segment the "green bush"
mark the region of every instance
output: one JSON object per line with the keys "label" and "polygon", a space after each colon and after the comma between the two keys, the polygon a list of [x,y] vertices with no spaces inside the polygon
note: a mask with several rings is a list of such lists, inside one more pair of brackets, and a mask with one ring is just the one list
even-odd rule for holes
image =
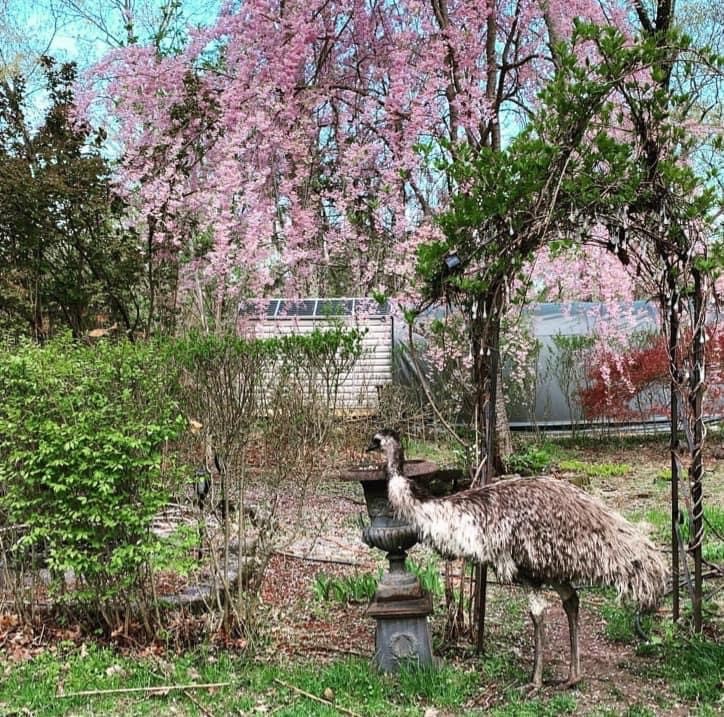
{"label": "green bush", "polygon": [[151,519],[168,499],[169,461],[164,460],[164,447],[184,430],[185,421],[172,397],[174,376],[156,343],[102,342],[91,345],[77,344],[66,335],[43,346],[30,343],[0,350],[0,501],[0,511],[9,523],[27,526],[10,550],[14,559],[22,561],[25,550],[42,548],[56,588],[65,591],[63,574],[71,570],[75,577],[75,589],[64,597],[85,608],[85,615],[112,629],[151,600],[145,597],[148,585],[150,560],[158,544],[150,530]]}
{"label": "green bush", "polygon": [[518,450],[513,452],[506,460],[506,472],[513,473],[518,473],[522,475],[533,475],[548,472],[554,459],[554,453],[552,447],[545,444],[541,445],[531,443]]}

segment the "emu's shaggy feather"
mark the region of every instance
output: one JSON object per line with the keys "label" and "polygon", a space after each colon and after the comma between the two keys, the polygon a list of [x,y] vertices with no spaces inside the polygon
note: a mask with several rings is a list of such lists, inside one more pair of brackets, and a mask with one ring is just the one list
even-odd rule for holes
{"label": "emu's shaggy feather", "polygon": [[[574,684],[580,679],[577,636],[578,598],[572,582],[616,587],[620,597],[636,603],[643,609],[652,609],[665,590],[667,571],[663,558],[651,542],[622,517],[591,496],[567,482],[546,477],[505,479],[478,489],[472,489],[442,499],[421,500],[416,497],[411,482],[402,475],[403,452],[396,432],[385,430],[376,434],[369,448],[383,450],[387,458],[390,502],[398,515],[416,526],[422,538],[446,557],[463,557],[472,561],[493,566],[500,580],[520,582],[536,590],[546,583],[558,591],[568,618],[571,641],[571,663],[569,683]],[[542,681],[543,602],[536,591],[531,598],[531,614],[535,628],[536,653],[534,662],[533,687],[539,687]]]}
{"label": "emu's shaggy feather", "polygon": [[523,580],[532,583],[557,583],[569,581],[616,587],[620,597],[632,600],[644,609],[652,609],[665,589],[666,571],[663,559],[652,543],[620,516],[586,493],[567,482],[546,477],[504,479],[483,488],[464,491],[445,499],[420,502],[414,498],[407,479],[392,479],[389,486],[390,501],[399,515],[417,526],[421,536],[442,554],[462,557],[478,563],[492,565],[501,581]]}

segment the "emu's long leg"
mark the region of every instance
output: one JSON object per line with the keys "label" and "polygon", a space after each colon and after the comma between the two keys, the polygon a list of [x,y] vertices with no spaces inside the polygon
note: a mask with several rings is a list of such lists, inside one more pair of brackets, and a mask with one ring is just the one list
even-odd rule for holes
{"label": "emu's long leg", "polygon": [[567,616],[569,629],[570,647],[570,658],[569,675],[566,685],[571,687],[577,684],[580,680],[580,662],[578,638],[578,617],[579,599],[576,590],[568,583],[557,586],[555,588],[561,598],[563,606]]}
{"label": "emu's long leg", "polygon": [[539,591],[532,591],[529,597],[529,609],[534,628],[534,665],[530,688],[536,690],[542,687],[543,662],[544,640],[544,615],[547,604]]}

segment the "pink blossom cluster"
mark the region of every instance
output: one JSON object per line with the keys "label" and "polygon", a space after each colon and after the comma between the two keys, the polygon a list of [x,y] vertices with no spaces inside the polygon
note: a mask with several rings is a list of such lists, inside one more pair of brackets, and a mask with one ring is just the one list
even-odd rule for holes
{"label": "pink blossom cluster", "polygon": [[160,57],[152,47],[132,46],[110,52],[88,75],[87,85],[101,102],[123,152],[117,184],[136,207],[140,228],[154,221],[154,241],[167,252],[183,258],[182,289],[192,295],[200,290],[258,296],[274,293],[324,295],[343,282],[345,294],[368,295],[375,287],[393,296],[410,296],[416,247],[436,234],[432,219],[448,188],[419,150],[424,144],[441,153],[440,139],[479,142],[490,120],[498,117],[500,103],[486,92],[489,19],[496,30],[496,54],[506,47],[515,69],[507,74],[505,95],[531,101],[551,71],[546,20],[552,18],[558,37],[569,32],[573,18],[608,19],[623,13],[617,2],[530,0],[483,2],[479,0],[403,0],[394,3],[357,0],[248,0],[232,8],[230,4],[209,28],[192,31],[188,47],[178,55]]}

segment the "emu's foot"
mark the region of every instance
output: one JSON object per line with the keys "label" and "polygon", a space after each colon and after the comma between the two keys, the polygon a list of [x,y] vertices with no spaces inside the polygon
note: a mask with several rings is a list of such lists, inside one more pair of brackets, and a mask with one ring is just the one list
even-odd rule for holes
{"label": "emu's foot", "polygon": [[522,697],[529,698],[534,697],[542,688],[542,683],[531,682],[521,688],[520,692]]}
{"label": "emu's foot", "polygon": [[566,680],[562,683],[561,687],[564,689],[572,689],[578,686],[582,679],[580,675],[576,676],[571,676]]}

